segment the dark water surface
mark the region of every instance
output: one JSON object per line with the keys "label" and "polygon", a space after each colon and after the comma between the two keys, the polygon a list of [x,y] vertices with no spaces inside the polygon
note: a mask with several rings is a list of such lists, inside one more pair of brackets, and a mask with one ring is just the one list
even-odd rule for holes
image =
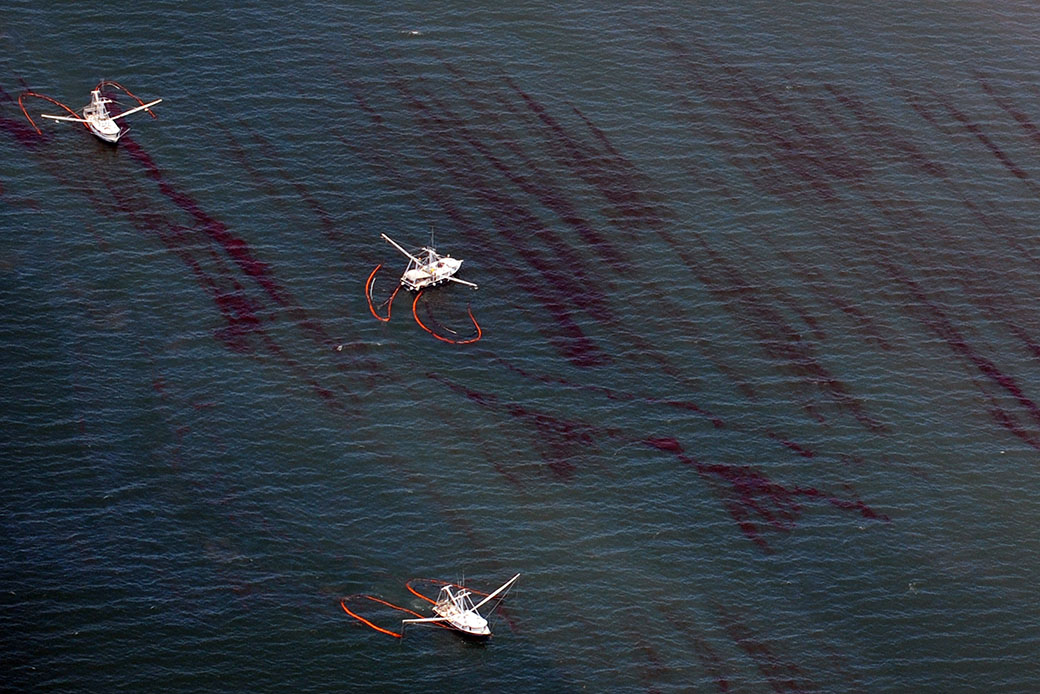
{"label": "dark water surface", "polygon": [[[254,9],[189,10],[186,3],[13,3],[0,8],[0,454],[4,463],[0,555],[0,680],[14,691],[1034,692],[1040,684],[1040,501],[1040,250],[1036,242],[1040,207],[1040,12],[1034,2],[652,3],[616,10],[607,3],[393,3],[262,3]],[[476,648],[440,630],[412,631],[401,642],[366,628],[343,613],[339,598],[365,592],[419,610],[403,583],[418,575],[493,587],[517,571],[524,574],[489,645]],[[469,346],[436,341],[412,321],[411,297],[399,296],[389,324],[374,320],[363,297],[366,277],[382,261],[374,293],[384,299],[402,263],[380,232],[417,248],[431,232],[481,290],[449,285],[419,300],[423,321],[470,336],[469,305],[484,333]],[[14,100],[27,87],[79,107],[103,77],[163,103],[113,149],[70,123],[29,127]],[[392,627],[400,614],[372,611],[369,617]]]}

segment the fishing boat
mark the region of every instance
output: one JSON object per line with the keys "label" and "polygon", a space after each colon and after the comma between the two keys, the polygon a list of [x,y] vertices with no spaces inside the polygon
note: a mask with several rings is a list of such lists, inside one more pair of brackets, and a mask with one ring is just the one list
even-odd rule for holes
{"label": "fishing boat", "polygon": [[441,255],[430,245],[421,249],[418,256],[409,252],[385,234],[381,234],[382,237],[410,260],[400,280],[401,285],[410,290],[417,291],[449,281],[465,285],[474,289],[478,288],[476,284],[454,277],[464,262],[460,259],[453,258],[449,255]]}
{"label": "fishing boat", "polygon": [[[408,258],[409,262],[392,294],[380,305],[386,307],[386,316],[382,316],[377,310],[373,298],[373,283],[376,275],[382,267],[382,262],[373,269],[365,283],[365,297],[372,315],[381,322],[388,322],[394,299],[402,288],[415,292],[412,307],[412,313],[416,322],[422,329],[441,341],[453,344],[468,344],[478,341],[482,337],[481,329],[468,306],[467,311],[476,331],[474,336],[463,338],[453,330],[440,326],[441,330],[429,327],[420,319],[417,308],[426,288],[447,282],[453,282],[477,289],[477,284],[454,277],[464,261],[437,252],[433,246],[432,234],[430,246],[424,247],[415,254],[411,253],[385,234],[379,234],[383,239]],[[451,335],[440,334],[446,331]]]}
{"label": "fishing boat", "polygon": [[463,587],[451,585],[442,586],[436,602],[432,608],[437,617],[406,619],[402,620],[402,624],[435,624],[448,627],[466,636],[483,640],[492,636],[487,618],[481,615],[479,609],[497,597],[501,600],[504,595],[518,579],[519,573],[476,604],[472,600],[472,593]]}
{"label": "fishing boat", "polygon": [[41,114],[41,117],[56,121],[77,122],[84,123],[91,133],[100,139],[108,143],[115,144],[130,129],[121,127],[116,121],[160,103],[163,99],[158,99],[115,115],[109,113],[108,104],[114,103],[112,99],[105,97],[100,88],[91,91],[91,102],[81,109],[82,118],[73,112],[73,116],[64,116]]}

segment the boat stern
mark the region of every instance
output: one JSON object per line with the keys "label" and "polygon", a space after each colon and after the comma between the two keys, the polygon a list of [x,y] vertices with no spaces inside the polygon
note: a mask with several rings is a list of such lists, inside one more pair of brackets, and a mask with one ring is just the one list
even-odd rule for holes
{"label": "boat stern", "polygon": [[125,131],[118,126],[114,121],[108,120],[107,121],[93,122],[88,123],[90,130],[95,136],[104,141],[111,144],[116,144]]}

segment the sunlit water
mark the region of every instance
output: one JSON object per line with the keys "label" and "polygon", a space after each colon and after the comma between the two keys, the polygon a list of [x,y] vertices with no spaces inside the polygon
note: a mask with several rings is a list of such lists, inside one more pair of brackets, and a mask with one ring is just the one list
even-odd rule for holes
{"label": "sunlit water", "polygon": [[[207,11],[159,1],[112,7],[8,2],[0,12],[0,306],[3,486],[0,568],[0,678],[19,691],[1034,692],[1040,679],[1037,599],[1040,419],[1040,249],[1040,112],[1038,14],[1033,3],[737,3],[734,7],[508,3],[476,10],[467,3],[308,3]],[[411,630],[400,642],[349,618],[339,600],[362,592],[419,611],[404,583],[414,577],[460,580],[486,590],[522,572],[490,644],[475,647],[442,630]],[[163,97],[156,120],[137,113],[118,148],[105,146],[74,124],[41,122],[37,136],[15,101],[28,88],[80,108],[99,79],[114,79],[145,99]],[[414,322],[412,296],[398,295],[388,324],[372,318],[363,289],[373,267],[376,306],[388,296],[404,261],[378,234],[417,248],[433,233],[439,248],[465,260],[460,276],[481,287],[448,286],[421,296],[414,311],[443,336],[483,336],[466,346],[436,340]],[[369,608],[368,618],[393,630],[402,614]],[[54,107],[27,101],[33,115]]]}

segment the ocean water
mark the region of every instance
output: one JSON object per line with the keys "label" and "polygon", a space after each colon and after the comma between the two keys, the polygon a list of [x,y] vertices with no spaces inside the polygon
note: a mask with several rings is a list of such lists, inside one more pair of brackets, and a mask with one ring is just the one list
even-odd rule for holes
{"label": "ocean water", "polygon": [[[125,6],[12,1],[0,8],[0,460],[0,680],[7,691],[450,692],[1035,692],[1040,684],[1040,500],[1040,247],[1040,40],[1032,2],[712,3],[257,3],[229,10],[147,0]],[[441,630],[410,629],[400,641],[368,628],[342,611],[344,598],[375,623],[396,630],[401,614],[356,597],[365,594],[420,611],[404,584],[415,577],[460,581],[484,591],[521,572],[483,647]],[[79,108],[100,79],[114,80],[144,99],[163,98],[155,119],[138,113],[118,147],[104,145],[74,124],[26,121],[17,98],[28,89]],[[364,296],[369,274],[378,308],[404,264],[380,232],[414,249],[429,242],[465,261],[459,277],[477,283],[395,298],[389,323],[374,319]],[[55,107],[27,98],[33,117]]]}

